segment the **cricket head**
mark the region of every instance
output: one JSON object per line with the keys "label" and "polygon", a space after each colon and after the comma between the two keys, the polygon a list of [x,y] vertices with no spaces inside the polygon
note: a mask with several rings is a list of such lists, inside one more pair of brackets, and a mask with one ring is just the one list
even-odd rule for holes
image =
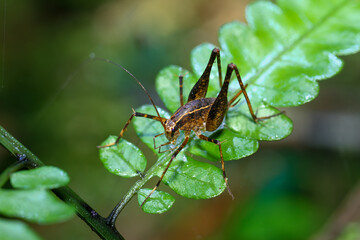
{"label": "cricket head", "polygon": [[166,139],[167,138],[170,142],[175,143],[177,139],[180,134],[180,133],[179,129],[176,128],[176,124],[173,120],[169,119],[168,118],[165,122],[165,127],[164,127]]}

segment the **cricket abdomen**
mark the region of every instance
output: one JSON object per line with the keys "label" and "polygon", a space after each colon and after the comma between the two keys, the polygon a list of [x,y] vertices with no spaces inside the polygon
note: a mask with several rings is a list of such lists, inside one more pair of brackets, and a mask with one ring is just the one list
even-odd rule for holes
{"label": "cricket abdomen", "polygon": [[175,123],[175,130],[183,130],[187,131],[194,130],[194,131],[201,130],[206,128],[206,120],[208,116],[210,110],[216,98],[201,98],[203,99],[198,99],[191,101],[187,103],[181,107],[174,113],[170,119]]}

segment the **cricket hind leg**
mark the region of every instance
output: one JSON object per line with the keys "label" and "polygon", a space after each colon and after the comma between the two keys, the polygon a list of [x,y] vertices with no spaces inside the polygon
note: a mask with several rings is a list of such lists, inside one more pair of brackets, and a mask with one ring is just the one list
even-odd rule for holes
{"label": "cricket hind leg", "polygon": [[180,102],[180,106],[183,106],[184,105],[183,96],[183,77],[185,76],[181,75],[179,77],[179,88]]}
{"label": "cricket hind leg", "polygon": [[99,148],[104,148],[112,146],[118,144],[124,133],[127,129],[128,126],[134,117],[142,117],[152,119],[158,121],[163,122],[167,119],[163,118],[159,118],[158,116],[153,116],[153,115],[136,112],[133,109],[133,113],[130,117],[121,131],[115,142],[100,146],[96,146]]}
{"label": "cricket hind leg", "polygon": [[211,53],[209,61],[202,75],[192,89],[188,97],[188,102],[198,99],[203,98],[205,98],[208,88],[209,80],[212,67],[216,58],[219,76],[219,80],[220,88],[222,85],[222,76],[221,69],[220,52],[219,48],[214,48]]}
{"label": "cricket hind leg", "polygon": [[162,181],[162,180],[170,166],[172,162],[176,157],[180,151],[184,148],[187,143],[189,139],[189,134],[187,134],[183,142],[175,151],[172,155],[171,158],[163,172],[160,178],[155,186],[150,193],[144,200],[140,206],[141,208],[150,197],[153,193],[159,186]]}
{"label": "cricket hind leg", "polygon": [[215,139],[210,138],[201,134],[200,134],[198,135],[197,135],[200,139],[213,143],[217,145],[218,145],[220,154],[222,170],[223,176],[226,186],[228,192],[230,196],[234,199],[234,196],[231,191],[228,182],[228,178],[226,177],[225,166],[223,156],[221,145],[221,142]]}
{"label": "cricket hind leg", "polygon": [[228,89],[233,69],[228,65],[226,73],[224,82],[218,95],[212,105],[209,111],[208,115],[206,119],[206,131],[215,131],[221,124],[222,123],[229,106],[227,99]]}
{"label": "cricket hind leg", "polygon": [[[248,108],[250,112],[252,118],[256,123],[262,120],[270,119],[271,118],[281,115],[285,113],[285,111],[282,111],[278,113],[272,115],[261,117],[257,117],[254,111],[247,93],[246,90],[247,85],[244,85],[241,78],[238,68],[235,64],[229,64],[228,66],[228,70],[235,71],[236,76],[238,80],[241,90],[242,91],[237,94],[239,95],[242,93],[244,96],[247,103]],[[230,74],[231,76],[231,73]]]}
{"label": "cricket hind leg", "polygon": [[[242,94],[242,90],[240,90],[228,103],[228,108],[231,108],[235,106],[239,103],[240,99],[238,99],[241,94]],[[245,84],[245,89],[247,88],[248,84]],[[234,103],[234,102],[236,99],[237,101]]]}

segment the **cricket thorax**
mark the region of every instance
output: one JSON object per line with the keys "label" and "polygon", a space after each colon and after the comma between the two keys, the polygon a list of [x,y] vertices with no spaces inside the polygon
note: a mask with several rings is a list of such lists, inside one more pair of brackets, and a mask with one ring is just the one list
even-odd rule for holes
{"label": "cricket thorax", "polygon": [[172,116],[169,120],[171,120],[175,131],[182,130],[189,131],[193,130],[195,131],[202,130],[206,130],[206,120],[210,111],[211,107],[215,100],[215,98],[203,98],[201,99],[194,100],[187,103],[178,109]]}

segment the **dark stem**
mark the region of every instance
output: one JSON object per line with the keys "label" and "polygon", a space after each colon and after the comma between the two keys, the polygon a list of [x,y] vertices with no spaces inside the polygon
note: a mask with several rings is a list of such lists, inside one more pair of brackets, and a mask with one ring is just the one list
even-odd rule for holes
{"label": "dark stem", "polygon": [[[77,214],[85,223],[89,225],[92,230],[102,239],[124,239],[121,235],[117,230],[114,225],[110,226],[107,222],[106,219],[101,216],[93,209],[70,188],[68,187],[63,187],[58,189],[54,189],[53,192],[61,199],[75,208],[77,212]],[[6,182],[7,178],[4,180],[2,180],[3,176],[7,176],[8,173],[12,172],[18,168],[25,167],[30,168],[34,168],[45,165],[38,158],[16,139],[10,134],[0,125],[0,144],[4,146],[9,152],[15,156],[18,160],[17,164],[14,165],[5,170],[7,173],[0,175],[0,183],[1,185],[1,180]]]}

